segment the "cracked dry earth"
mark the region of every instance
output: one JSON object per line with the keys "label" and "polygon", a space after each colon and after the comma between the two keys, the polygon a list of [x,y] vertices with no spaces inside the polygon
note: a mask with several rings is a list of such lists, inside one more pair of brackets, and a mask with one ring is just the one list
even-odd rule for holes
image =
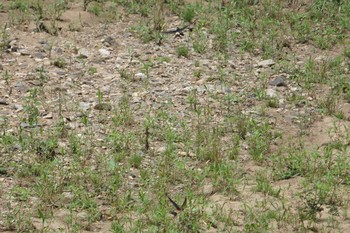
{"label": "cracked dry earth", "polygon": [[[153,117],[173,119],[172,123],[157,121],[160,132],[168,127],[182,135],[194,133],[199,123],[204,129],[217,126],[228,131],[236,132],[236,123],[227,121],[227,114],[240,115],[261,122],[266,122],[279,137],[273,138],[270,153],[277,153],[291,145],[297,147],[302,140],[308,149],[321,149],[349,128],[350,104],[340,101],[337,106],[345,115],[344,120],[319,114],[316,110],[320,99],[324,97],[327,90],[320,88],[308,92],[291,77],[287,70],[281,68],[279,62],[266,60],[259,56],[242,52],[238,45],[230,45],[227,58],[211,51],[213,37],[208,33],[208,53],[198,54],[191,50],[189,57],[178,57],[176,48],[180,45],[192,45],[194,35],[188,30],[180,37],[170,35],[165,37],[160,46],[152,42],[145,44],[129,29],[143,19],[132,15],[112,23],[102,23],[94,16],[73,7],[63,14],[62,30],[57,37],[44,33],[33,32],[34,25],[11,27],[6,29],[11,39],[9,51],[2,54],[0,61],[2,75],[7,71],[12,75],[8,83],[1,79],[1,122],[6,134],[20,135],[20,130],[26,135],[43,130],[42,138],[55,134],[61,118],[65,126],[64,134],[74,133],[86,148],[84,156],[86,167],[95,172],[101,169],[97,161],[109,155],[111,150],[107,142],[114,129],[114,118],[123,111],[126,100],[133,119],[128,127],[141,139],[132,151],[142,154],[142,167],[147,167],[157,180],[159,174],[154,170],[167,149],[165,140],[150,129],[149,149],[146,154],[143,147],[144,121]],[[232,193],[223,191],[207,176],[201,184],[191,183],[195,194],[204,198],[202,211],[210,213],[221,210],[235,222],[236,230],[244,230],[249,208],[257,212],[272,208],[264,194],[254,191],[256,174],[264,170],[264,166],[251,159],[248,143],[242,139],[238,156],[226,162],[239,165],[237,171],[243,180]],[[40,205],[39,197],[31,196],[23,202],[12,195],[12,191],[17,186],[26,187],[32,185],[35,179],[12,175],[15,171],[7,168],[6,173],[0,175],[1,195],[0,229],[10,233],[12,229],[5,229],[5,214],[17,206],[28,212]],[[101,215],[99,219],[90,224],[86,212],[77,210],[76,220],[86,228],[80,231],[109,232],[114,217],[125,215],[132,219],[147,218],[143,215],[125,212],[113,215],[113,206],[109,206],[102,192],[95,197]],[[70,212],[64,206],[69,204],[72,194],[63,189],[58,203],[47,201],[52,208],[52,218],[47,225],[49,232],[70,231],[66,219]],[[301,190],[302,177],[295,176],[289,179],[273,181],[273,188],[279,188],[284,197],[286,208],[292,213],[297,213],[296,206],[301,202],[297,195]],[[296,54],[296,67],[301,67],[310,56],[321,60],[338,55],[337,51],[321,51],[310,45],[293,43],[285,53]],[[175,144],[176,154],[184,167],[197,173],[205,172],[207,162],[199,160],[194,150],[187,148],[185,142],[181,141]],[[138,198],[136,194],[144,185],[138,167],[130,167],[122,174],[124,185],[116,194],[131,191],[134,201]],[[72,159],[66,154],[58,151],[68,150],[69,137],[64,135],[59,140],[56,156],[65,175],[60,182],[69,177]],[[32,160],[18,143],[11,147],[13,156],[6,158],[9,148],[3,148],[1,161],[20,163]],[[29,95],[33,89],[37,89],[38,122],[33,125],[27,124],[28,113],[26,109]],[[184,182],[175,180],[168,185],[168,191],[181,199],[190,181]],[[75,20],[77,13],[83,14],[84,26],[80,32],[67,31],[68,23]],[[202,222],[204,232],[225,232],[225,223],[218,221],[210,227],[210,221]],[[264,90],[268,96],[278,99],[278,107],[271,108],[256,94],[259,89]],[[232,143],[225,132],[218,148],[224,158]],[[291,232],[298,220],[291,218],[293,223],[272,227],[274,232]],[[316,226],[326,226],[330,210],[324,206]],[[30,219],[33,229],[42,229],[43,225],[36,212]],[[350,226],[350,219],[339,216],[339,228],[345,232]],[[287,99],[292,95],[304,97],[305,101],[297,106],[289,103]],[[197,104],[208,117],[199,118],[190,99],[196,97]],[[182,22],[178,17],[167,18],[170,28],[174,28]],[[152,202],[157,202],[156,191],[145,189]],[[274,209],[281,209],[283,204],[279,203]],[[89,175],[82,171],[81,179]],[[118,165],[123,166],[123,161],[117,161]],[[98,97],[98,92],[102,98],[103,105]],[[222,107],[228,100],[227,109]],[[66,63],[60,67],[59,61]],[[129,137],[126,131],[123,137]]]}

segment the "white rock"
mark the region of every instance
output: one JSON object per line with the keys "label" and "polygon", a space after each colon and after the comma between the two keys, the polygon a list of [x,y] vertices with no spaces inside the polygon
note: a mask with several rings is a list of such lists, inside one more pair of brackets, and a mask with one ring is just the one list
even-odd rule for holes
{"label": "white rock", "polygon": [[272,98],[273,98],[277,97],[277,93],[274,89],[270,89],[270,88],[266,90],[266,96]]}
{"label": "white rock", "polygon": [[269,60],[264,60],[260,62],[257,64],[259,68],[260,67],[268,67],[273,65],[276,63],[271,59],[267,59]]}
{"label": "white rock", "polygon": [[104,58],[106,58],[110,57],[110,53],[111,54],[109,50],[102,48],[103,49],[99,49],[99,51],[100,55]]}
{"label": "white rock", "polygon": [[79,51],[79,56],[83,58],[88,58],[90,54],[90,53],[87,49],[83,48],[82,47]]}
{"label": "white rock", "polygon": [[147,79],[147,75],[143,73],[139,73],[135,74],[135,79],[138,80],[146,80]]}

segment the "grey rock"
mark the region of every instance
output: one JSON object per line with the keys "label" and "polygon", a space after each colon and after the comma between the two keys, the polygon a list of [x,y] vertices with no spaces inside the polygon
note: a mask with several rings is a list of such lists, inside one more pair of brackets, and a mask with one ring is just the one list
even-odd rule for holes
{"label": "grey rock", "polygon": [[109,58],[111,53],[109,53],[111,52],[106,49],[102,49],[104,48],[100,49],[99,50],[100,55],[104,58]]}
{"label": "grey rock", "polygon": [[214,193],[214,190],[213,185],[209,184],[205,185],[204,184],[203,190],[203,194],[207,196],[208,196]]}
{"label": "grey rock", "polygon": [[270,88],[266,90],[266,96],[272,98],[273,98],[277,97],[277,93],[274,89],[270,89]]}
{"label": "grey rock", "polygon": [[57,69],[56,74],[60,76],[64,76],[68,73],[66,71],[62,70],[58,70]]}
{"label": "grey rock", "polygon": [[84,111],[87,111],[90,107],[90,103],[84,102],[80,102],[79,104],[79,108]]}
{"label": "grey rock", "polygon": [[228,63],[232,69],[236,69],[237,65],[233,62],[235,61],[230,60],[232,61],[228,61]]}
{"label": "grey rock", "polygon": [[63,52],[64,51],[60,48],[55,48],[54,51],[58,54],[62,54]]}
{"label": "grey rock", "polygon": [[147,79],[147,75],[143,73],[138,73],[136,74],[135,75],[135,80],[138,80],[136,81],[141,80],[143,81]]}
{"label": "grey rock", "polygon": [[278,77],[274,79],[269,82],[269,85],[274,86],[280,87],[281,86],[286,86],[285,80],[284,78],[280,76],[281,77]]}
{"label": "grey rock", "polygon": [[276,63],[271,59],[267,59],[269,60],[264,60],[260,62],[257,64],[259,68],[260,67],[268,67],[273,65]]}
{"label": "grey rock", "polygon": [[28,91],[28,86],[25,84],[21,82],[16,82],[14,86],[14,88],[16,91],[23,92],[23,93]]}
{"label": "grey rock", "polygon": [[44,59],[46,57],[45,54],[38,52],[39,53],[35,53],[34,57],[40,59]]}
{"label": "grey rock", "polygon": [[103,41],[103,43],[107,46],[116,46],[117,44],[114,38],[110,36],[106,37]]}
{"label": "grey rock", "polygon": [[9,104],[5,99],[1,99],[0,97],[0,105],[8,105]]}
{"label": "grey rock", "polygon": [[45,119],[53,119],[53,117],[52,113],[48,113],[42,117]]}
{"label": "grey rock", "polygon": [[79,56],[82,58],[88,58],[90,56],[90,52],[86,49],[85,48],[81,48],[79,51]]}
{"label": "grey rock", "polygon": [[19,49],[18,52],[22,55],[26,56],[30,55],[30,52],[26,49],[22,48],[24,49]]}
{"label": "grey rock", "polygon": [[22,111],[24,108],[22,105],[16,104],[15,103],[14,107],[16,111],[17,112]]}

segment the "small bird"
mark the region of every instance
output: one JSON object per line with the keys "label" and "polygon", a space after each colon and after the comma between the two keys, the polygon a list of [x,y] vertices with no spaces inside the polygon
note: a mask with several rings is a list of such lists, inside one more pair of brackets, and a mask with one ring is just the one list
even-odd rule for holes
{"label": "small bird", "polygon": [[183,204],[180,206],[174,201],[169,197],[170,196],[166,194],[166,196],[167,196],[169,200],[175,208],[177,210],[169,212],[175,217],[177,216],[179,212],[183,211],[187,203],[187,198],[185,197]]}

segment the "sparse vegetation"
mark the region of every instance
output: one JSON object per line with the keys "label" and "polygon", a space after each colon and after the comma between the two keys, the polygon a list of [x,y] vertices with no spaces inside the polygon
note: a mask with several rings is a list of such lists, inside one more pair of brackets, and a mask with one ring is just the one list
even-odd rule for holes
{"label": "sparse vegetation", "polygon": [[283,1],[273,0],[250,1],[124,0],[53,0],[13,0],[0,2],[0,89],[2,93],[0,100],[0,231],[13,232],[298,232],[347,232],[349,224],[350,146],[349,120],[350,116],[350,47],[350,0]]}

